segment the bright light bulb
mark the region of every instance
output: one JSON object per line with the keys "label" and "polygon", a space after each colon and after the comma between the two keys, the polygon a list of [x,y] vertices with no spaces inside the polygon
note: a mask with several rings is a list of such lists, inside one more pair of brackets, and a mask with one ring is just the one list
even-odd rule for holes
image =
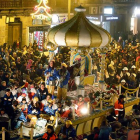
{"label": "bright light bulb", "polygon": [[87,114],[88,113],[88,109],[84,107],[84,108],[81,109],[81,113],[83,114]]}
{"label": "bright light bulb", "polygon": [[53,15],[52,17],[52,21],[53,23],[57,23],[59,20],[59,19],[58,15]]}

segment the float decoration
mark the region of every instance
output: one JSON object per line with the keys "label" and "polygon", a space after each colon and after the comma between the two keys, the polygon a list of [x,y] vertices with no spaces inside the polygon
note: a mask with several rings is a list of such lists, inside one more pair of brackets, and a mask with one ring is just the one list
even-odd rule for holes
{"label": "float decoration", "polygon": [[40,1],[39,5],[35,6],[34,10],[37,12],[31,14],[32,18],[35,19],[35,18],[38,19],[50,21],[51,19],[51,15],[49,14],[50,12],[50,7],[49,7],[45,4],[48,3],[48,0],[40,0]]}
{"label": "float decoration", "polygon": [[[79,51],[84,52],[82,51],[89,53],[89,51],[91,48],[98,47],[96,48],[108,46],[111,40],[111,36],[110,35],[107,31],[100,27],[90,22],[86,17],[84,13],[86,10],[84,7],[80,6],[76,8],[75,7],[75,11],[78,13],[75,16],[68,21],[52,28],[48,33],[48,40],[57,46],[61,46],[66,47],[76,48],[79,53]],[[83,74],[84,68],[85,56],[82,52],[81,65],[81,67],[80,72],[81,70],[80,79],[80,85],[83,86],[84,72]]]}

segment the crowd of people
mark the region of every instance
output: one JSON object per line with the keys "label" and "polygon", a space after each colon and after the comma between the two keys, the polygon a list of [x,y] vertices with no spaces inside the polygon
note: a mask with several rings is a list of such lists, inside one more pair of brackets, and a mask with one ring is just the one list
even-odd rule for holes
{"label": "crowd of people", "polygon": [[[75,76],[79,75],[80,69],[80,64],[78,60],[73,67],[69,67],[70,50],[67,50],[67,53],[64,52],[60,53],[60,52],[55,55],[53,60],[49,61],[49,56],[44,55],[39,52],[38,47],[36,43],[32,44],[34,45],[25,46],[21,49],[14,43],[14,47],[5,45],[1,46],[0,51],[0,117],[3,117],[11,119],[11,125],[13,130],[19,127],[22,122],[26,123],[31,122],[33,117],[39,118],[41,114],[45,114],[49,116],[54,116],[57,111],[66,121],[67,119],[66,124],[58,136],[54,132],[53,127],[49,126],[47,128],[47,133],[44,134],[43,139],[50,139],[52,136],[54,140],[58,138],[63,140],[76,138],[76,132],[72,125],[73,113],[74,108],[76,117],[83,116],[81,109],[87,106],[87,102],[90,102],[94,104],[94,93],[89,93],[86,98],[81,95],[78,95],[77,99],[74,101],[67,97],[67,91],[72,89],[72,88],[76,89],[76,86],[73,80]],[[108,85],[122,83],[126,87],[131,89],[135,89],[139,85],[140,77],[140,47],[137,39],[134,43],[134,47],[128,40],[123,43],[121,36],[118,41],[112,40],[110,46],[110,50],[106,54],[106,59],[105,80]],[[108,121],[117,121],[115,125],[120,127],[114,130],[112,125],[112,127],[107,124],[107,122],[103,122],[100,129],[95,126],[94,131],[90,136],[84,136],[88,139],[100,140],[106,137],[106,140],[111,139],[121,138],[121,140],[125,140],[128,131],[128,123],[131,127],[130,128],[138,128],[139,119],[138,122],[136,117],[131,121],[127,119],[127,124],[124,120],[124,113],[123,116],[123,121],[124,125],[119,124],[122,120],[116,115],[118,115],[115,110],[115,114],[107,116]],[[93,60],[92,73],[96,75],[96,83],[100,74],[100,64],[101,58],[99,49],[95,49],[95,51],[90,54]],[[137,107],[134,112],[135,116],[140,116],[139,108]],[[118,107],[120,100],[115,104]],[[122,94],[126,90],[122,88]],[[90,111],[93,112],[94,108],[93,106]],[[54,93],[57,89],[57,94]],[[86,69],[85,71],[85,72],[87,76]],[[73,108],[73,103],[75,107]]]}

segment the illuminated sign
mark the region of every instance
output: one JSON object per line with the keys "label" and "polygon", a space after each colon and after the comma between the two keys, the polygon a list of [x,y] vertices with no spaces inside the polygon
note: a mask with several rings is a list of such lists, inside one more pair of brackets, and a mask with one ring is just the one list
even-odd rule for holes
{"label": "illuminated sign", "polygon": [[119,15],[120,16],[115,15],[113,16],[103,16],[103,21],[115,21],[120,20],[121,16]]}
{"label": "illuminated sign", "polygon": [[109,7],[111,8],[107,7],[109,8],[104,8],[104,14],[113,14],[113,8]]}
{"label": "illuminated sign", "polygon": [[96,21],[100,21],[100,17],[98,16],[93,16],[95,17],[90,16],[86,16],[87,19],[90,20]]}
{"label": "illuminated sign", "polygon": [[118,20],[120,18],[116,17],[106,17],[106,20]]}
{"label": "illuminated sign", "polygon": [[32,18],[34,19],[37,18],[35,19],[47,20],[51,20],[51,15],[49,14],[50,12],[50,7],[49,7],[45,4],[48,3],[48,0],[40,0],[40,1],[39,5],[35,6],[34,10],[37,12],[31,14]]}

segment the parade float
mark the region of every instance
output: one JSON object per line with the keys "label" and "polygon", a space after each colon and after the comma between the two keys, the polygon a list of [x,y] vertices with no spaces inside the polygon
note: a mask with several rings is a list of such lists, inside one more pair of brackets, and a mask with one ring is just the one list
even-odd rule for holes
{"label": "parade float", "polygon": [[[100,127],[101,122],[104,120],[107,113],[113,111],[113,106],[115,101],[118,97],[121,92],[121,87],[126,88],[125,97],[126,95],[125,109],[126,114],[132,110],[132,106],[139,103],[138,92],[139,94],[139,87],[135,89],[129,89],[120,84],[111,87],[106,85],[104,81],[104,71],[106,67],[105,62],[105,57],[108,46],[111,38],[109,33],[104,29],[93,24],[85,17],[84,13],[86,10],[82,6],[75,8],[77,14],[73,18],[68,21],[64,23],[54,27],[49,31],[48,36],[48,40],[50,48],[50,60],[52,60],[54,55],[53,52],[57,46],[70,47],[71,51],[70,64],[72,65],[76,58],[78,57],[81,59],[80,76],[75,78],[76,83],[78,87],[76,91],[67,93],[71,99],[76,100],[78,95],[82,94],[83,96],[87,96],[90,91],[94,92],[95,99],[96,103],[94,106],[95,110],[91,111],[91,105],[89,101],[87,104],[87,108],[83,109],[83,117],[77,117],[75,113],[75,108],[74,103],[72,108],[73,110],[73,125],[77,132],[77,136],[90,133],[94,127]],[[16,130],[20,137],[21,138],[25,137],[32,140],[42,136],[45,132],[46,125],[53,125],[57,134],[61,127],[65,122],[65,119],[62,119],[56,111],[56,115],[50,117],[46,115],[41,115],[36,124],[34,124],[34,117],[32,120],[32,125],[30,126],[23,124]],[[94,83],[95,76],[91,74],[91,63],[92,61],[89,55],[90,49],[95,47],[99,48],[101,53],[101,64],[100,79],[98,83]],[[89,76],[85,77],[84,76],[85,65],[87,64],[86,61],[88,62],[88,72]],[[4,140],[5,136],[5,131],[10,133],[14,133],[14,131],[7,131],[4,127],[2,130],[2,139]],[[136,93],[136,97],[131,97],[127,96],[128,92],[130,95]]]}

